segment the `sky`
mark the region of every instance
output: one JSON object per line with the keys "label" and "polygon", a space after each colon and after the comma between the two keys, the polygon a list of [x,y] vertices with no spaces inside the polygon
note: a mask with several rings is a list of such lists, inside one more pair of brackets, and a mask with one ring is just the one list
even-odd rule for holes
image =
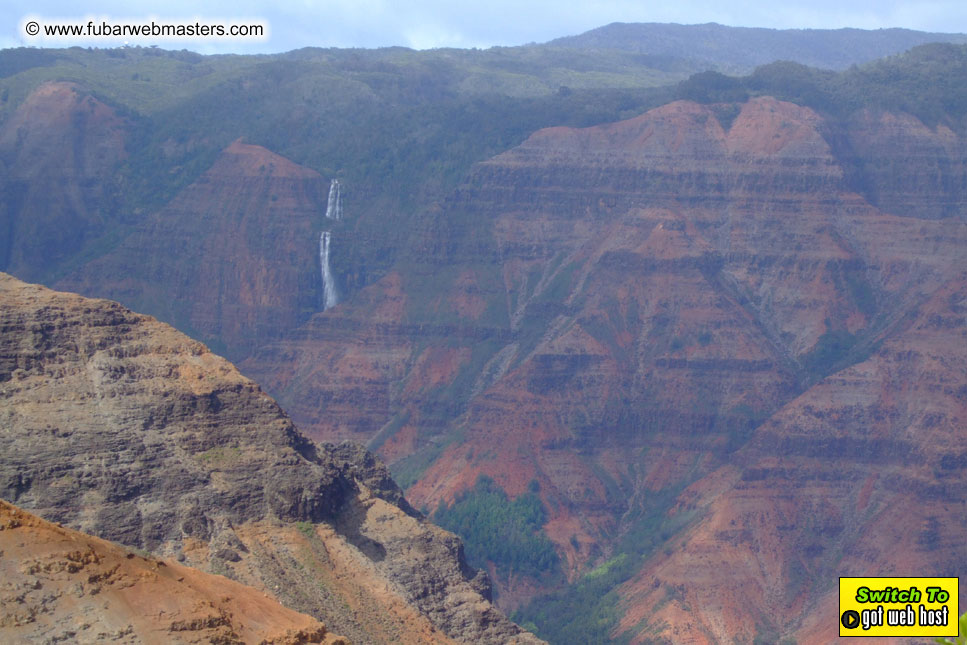
{"label": "sky", "polygon": [[[204,53],[274,53],[310,46],[327,47],[363,47],[400,46],[422,49],[440,47],[481,48],[546,41],[558,37],[576,34],[614,22],[672,22],[684,24],[718,23],[731,26],[782,28],[834,28],[851,27],[869,29],[900,27],[925,31],[967,33],[967,1],[957,0],[892,1],[888,0],[730,0],[678,0],[670,3],[653,0],[586,0],[580,3],[557,0],[492,0],[465,5],[455,0],[278,0],[274,3],[240,0],[140,2],[136,0],[31,0],[5,0],[0,7],[0,48],[25,46],[62,47],[74,45],[112,47],[124,44],[147,46],[155,44],[168,49],[188,49]],[[65,22],[119,25],[125,23],[144,24],[152,20],[158,23],[263,24],[267,33],[263,38],[184,38],[176,40],[126,38],[66,40],[26,36],[28,22],[41,26]]]}

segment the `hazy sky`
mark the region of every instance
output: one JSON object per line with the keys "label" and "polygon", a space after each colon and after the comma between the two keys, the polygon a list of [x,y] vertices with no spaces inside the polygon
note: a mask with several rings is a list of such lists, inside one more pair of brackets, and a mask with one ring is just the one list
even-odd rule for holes
{"label": "hazy sky", "polygon": [[88,40],[77,42],[28,40],[24,35],[25,23],[32,19],[43,25],[59,19],[78,22],[95,19],[172,22],[217,21],[221,23],[259,21],[270,29],[267,40],[186,39],[170,42],[131,39],[131,44],[157,44],[170,49],[190,49],[206,53],[225,52],[253,53],[285,51],[305,46],[368,47],[399,45],[422,49],[436,47],[484,47],[546,41],[556,37],[575,34],[613,22],[674,22],[688,24],[715,22],[727,25],[781,28],[829,28],[852,27],[871,29],[895,27],[944,32],[967,32],[967,2],[959,0],[897,1],[881,0],[733,0],[725,3],[720,0],[611,0],[572,2],[557,0],[492,0],[465,6],[456,0],[282,0],[272,4],[247,0],[220,0],[205,3],[200,11],[196,1],[139,2],[135,0],[88,0],[81,2],[62,0],[4,0],[0,9],[0,48],[26,45],[49,46],[117,46],[118,41]]}

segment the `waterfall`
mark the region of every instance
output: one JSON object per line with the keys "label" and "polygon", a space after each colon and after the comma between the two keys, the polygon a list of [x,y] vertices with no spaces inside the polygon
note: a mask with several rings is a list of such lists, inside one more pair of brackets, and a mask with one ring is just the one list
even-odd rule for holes
{"label": "waterfall", "polygon": [[326,218],[336,220],[340,220],[342,216],[341,190],[339,181],[336,179],[332,179],[328,196],[326,214]]}
{"label": "waterfall", "polygon": [[338,302],[339,296],[331,269],[329,260],[331,236],[330,231],[324,231],[320,233],[319,250],[322,280],[323,284],[323,311],[335,306]]}
{"label": "waterfall", "polygon": [[[323,310],[327,310],[338,303],[339,295],[330,265],[331,231],[324,231],[320,233],[319,250],[321,273],[323,285]],[[329,190],[325,217],[330,220],[342,220],[341,186],[338,179],[332,179]]]}

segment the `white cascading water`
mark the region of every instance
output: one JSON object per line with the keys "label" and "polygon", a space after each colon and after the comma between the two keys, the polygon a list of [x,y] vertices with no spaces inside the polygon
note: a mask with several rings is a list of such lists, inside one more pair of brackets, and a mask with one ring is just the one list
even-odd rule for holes
{"label": "white cascading water", "polygon": [[337,305],[339,296],[334,277],[331,271],[329,260],[331,236],[330,231],[323,231],[320,236],[319,247],[320,262],[323,285],[323,311]]}
{"label": "white cascading water", "polygon": [[338,179],[333,179],[331,182],[327,203],[326,218],[336,220],[340,220],[342,216],[341,191],[340,185]]}

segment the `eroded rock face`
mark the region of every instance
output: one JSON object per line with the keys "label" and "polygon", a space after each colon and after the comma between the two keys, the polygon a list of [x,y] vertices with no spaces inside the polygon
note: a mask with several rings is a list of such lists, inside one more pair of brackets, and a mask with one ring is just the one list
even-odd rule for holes
{"label": "eroded rock face", "polygon": [[262,592],[230,580],[181,565],[175,561],[141,556],[121,546],[50,523],[0,500],[0,595],[0,636],[5,642],[142,643],[274,643],[278,645],[301,645],[311,643],[347,645],[347,640],[328,633],[324,625],[311,617],[286,608]]}
{"label": "eroded rock face", "polygon": [[[283,341],[264,348],[242,365],[281,398],[302,425],[316,436],[369,439],[392,461],[426,446],[427,435],[450,429],[467,410],[476,433],[508,432],[510,444],[534,443],[522,451],[542,456],[560,446],[570,474],[583,469],[573,449],[601,451],[614,439],[621,450],[664,427],[662,445],[681,441],[682,428],[718,444],[767,416],[823,374],[816,357],[825,333],[845,333],[871,340],[944,280],[962,257],[964,226],[958,219],[926,220],[892,216],[876,209],[854,192],[852,180],[826,138],[824,121],[811,110],[763,97],[747,103],[725,129],[716,108],[680,101],[622,123],[584,129],[554,128],[538,132],[522,145],[481,165],[423,234],[422,263],[411,272],[392,274],[340,310],[319,315]],[[516,492],[536,473],[532,466],[503,467],[499,458],[492,463]],[[424,478],[415,497],[434,503],[444,489]],[[448,471],[461,473],[460,489],[477,475],[462,463]],[[561,483],[581,497],[596,487]],[[480,444],[509,445],[493,436]]]}
{"label": "eroded rock face", "polygon": [[863,110],[853,116],[846,133],[843,155],[854,176],[855,185],[871,203],[886,212],[923,219],[956,218],[964,219],[964,197],[967,192],[967,147],[964,140],[943,123],[931,128],[910,115]]}
{"label": "eroded rock face", "polygon": [[[734,637],[755,638],[756,627],[803,642],[831,642],[838,637],[838,625],[828,617],[836,615],[838,600],[835,582],[839,576],[902,575],[958,576],[967,553],[962,536],[967,526],[962,500],[967,499],[967,475],[962,465],[967,454],[967,326],[967,276],[962,275],[939,288],[908,324],[865,360],[833,374],[778,411],[757,430],[751,442],[729,464],[701,479],[681,495],[672,515],[697,514],[701,518],[681,539],[681,548],[655,558],[620,590],[628,608],[619,629],[635,633],[638,622],[667,623],[666,636],[703,642],[722,642]],[[767,625],[761,618],[781,613],[788,618]]]}
{"label": "eroded rock face", "polygon": [[[148,549],[248,581],[289,605],[317,617],[356,642],[382,642],[380,629],[394,631],[402,642],[501,642],[534,640],[499,613],[480,592],[487,591],[464,561],[459,539],[426,522],[410,508],[380,462],[360,447],[315,444],[301,435],[273,400],[226,361],[170,327],[114,303],[55,292],[2,275],[0,283],[0,495],[51,520],[130,546]],[[297,550],[299,570],[330,574],[336,561],[344,576],[354,562],[368,567],[367,575],[327,588],[309,574],[303,587],[294,583],[301,576],[279,565],[288,544],[305,542],[308,534],[322,532],[331,548]],[[346,611],[342,596],[366,600],[357,613]]]}
{"label": "eroded rock face", "polygon": [[[674,573],[648,574],[667,561],[658,555],[627,590],[628,614],[620,629],[634,631],[669,589],[705,603],[712,595],[756,600],[731,606],[713,604],[704,618],[665,615],[677,638],[754,633],[755,611],[803,616],[787,633],[806,635],[825,575],[881,570],[860,539],[904,514],[886,506],[839,530],[848,502],[868,493],[892,499],[912,517],[941,517],[940,502],[960,495],[947,471],[920,465],[928,453],[918,419],[933,419],[948,446],[962,442],[962,370],[934,353],[948,343],[962,343],[965,325],[958,313],[936,314],[949,334],[930,341],[910,330],[937,297],[957,303],[967,259],[967,226],[962,214],[964,138],[941,126],[932,129],[908,115],[860,113],[835,125],[809,109],[762,96],[739,107],[676,102],[625,122],[584,129],[554,128],[538,132],[522,145],[481,164],[417,236],[419,256],[407,267],[242,363],[244,370],[266,384],[313,436],[366,439],[402,472],[413,472],[407,497],[430,508],[472,486],[479,474],[489,475],[514,496],[536,479],[551,516],[545,527],[575,576],[608,553],[616,538],[664,497],[689,507],[670,551],[693,539],[712,552],[750,563],[749,544],[773,554],[770,564],[749,572],[744,582],[714,584],[726,561],[701,574],[707,560],[667,560]],[[895,528],[876,550],[951,576],[946,558],[917,555],[920,531],[943,537],[957,521],[936,519],[945,529]],[[916,396],[897,404],[904,381],[937,381],[937,400]],[[807,559],[833,551],[857,554],[839,568]],[[703,512],[714,513],[721,540],[693,528]],[[780,516],[808,526],[793,536],[767,527]],[[899,493],[906,488],[941,492],[934,502]],[[758,465],[780,461],[795,475]],[[869,364],[888,372],[855,376]],[[871,481],[877,463],[892,474]],[[697,500],[680,491],[711,490]],[[819,442],[832,427],[843,436]],[[816,496],[831,495],[830,506],[815,503]]]}

